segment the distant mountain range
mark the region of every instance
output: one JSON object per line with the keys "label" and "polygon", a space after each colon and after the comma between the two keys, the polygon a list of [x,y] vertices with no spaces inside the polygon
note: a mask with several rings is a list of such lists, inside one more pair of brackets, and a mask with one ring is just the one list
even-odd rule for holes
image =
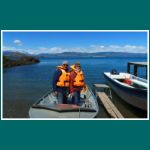
{"label": "distant mountain range", "polygon": [[144,57],[148,56],[147,55],[146,53],[133,53],[117,52],[105,52],[89,53],[75,52],[71,52],[57,53],[53,54],[55,53],[50,54],[52,53],[47,53],[33,54],[35,55],[31,54],[18,52],[6,51],[5,51],[4,50],[3,55],[7,56],[11,56],[12,59],[15,59],[19,57],[28,56],[33,56],[37,58],[53,58],[60,57],[58,58],[71,57],[82,57],[84,58],[89,57],[87,58],[92,57],[90,58],[95,57],[129,57],[127,58],[132,57],[137,57],[135,58],[141,57],[139,58]]}
{"label": "distant mountain range", "polygon": [[100,57],[98,58],[103,57],[145,57],[148,55],[145,53],[123,53],[119,52],[121,53],[117,52],[104,52],[92,53],[88,53],[72,52],[64,52],[64,53],[48,54],[40,54],[36,55],[36,57],[41,58],[57,57],[62,57],[60,58],[65,57],[82,57],[84,58],[89,57],[87,58],[92,57]]}

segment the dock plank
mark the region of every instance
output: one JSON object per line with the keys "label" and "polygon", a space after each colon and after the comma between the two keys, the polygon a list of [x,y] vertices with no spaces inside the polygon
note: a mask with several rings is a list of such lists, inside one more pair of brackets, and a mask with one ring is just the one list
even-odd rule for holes
{"label": "dock plank", "polygon": [[93,84],[95,88],[110,88],[108,85],[104,84]]}
{"label": "dock plank", "polygon": [[122,114],[120,112],[112,102],[107,96],[104,92],[103,96],[107,99],[109,99],[107,101],[117,116],[119,118],[124,118]]}
{"label": "dock plank", "polygon": [[125,118],[123,116],[115,106],[104,92],[98,92],[96,93],[97,95],[100,99],[104,106],[106,110],[112,118]]}

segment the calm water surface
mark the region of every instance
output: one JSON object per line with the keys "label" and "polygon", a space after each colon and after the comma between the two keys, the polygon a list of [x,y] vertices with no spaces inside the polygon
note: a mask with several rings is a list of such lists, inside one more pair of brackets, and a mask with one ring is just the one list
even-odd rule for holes
{"label": "calm water surface", "polygon": [[[33,103],[45,93],[49,90],[51,89],[51,85],[53,74],[56,69],[56,65],[57,66],[61,64],[63,60],[68,60],[70,64],[72,64],[77,61],[80,61],[82,68],[84,72],[86,82],[91,88],[94,83],[105,83],[105,79],[103,75],[103,72],[108,72],[115,68],[119,72],[126,72],[127,70],[127,62],[134,61],[147,61],[146,58],[79,58],[59,59],[52,58],[50,59],[41,59],[41,62],[37,64],[32,65],[22,66],[5,69],[3,71],[3,91],[4,113],[4,117],[26,117],[28,113],[29,106]],[[125,116],[126,117],[145,117],[145,112],[143,112],[134,108],[123,102],[114,94],[113,94],[115,99],[114,102],[115,104]],[[140,68],[138,72],[139,76],[144,77],[145,77],[145,70],[144,68]],[[25,109],[25,111],[21,113],[20,110],[23,110],[21,109]],[[103,112],[101,112],[101,114],[106,114]],[[101,116],[99,117],[105,117],[105,115]],[[100,111],[104,111],[103,109]]]}

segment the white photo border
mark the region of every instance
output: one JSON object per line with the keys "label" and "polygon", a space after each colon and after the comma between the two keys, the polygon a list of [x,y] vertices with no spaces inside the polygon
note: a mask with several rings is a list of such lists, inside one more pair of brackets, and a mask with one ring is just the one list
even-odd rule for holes
{"label": "white photo border", "polygon": [[[101,120],[149,120],[149,30],[1,30],[1,120],[96,120],[94,121]],[[148,95],[147,112],[147,118],[120,118],[116,119],[112,118],[94,118],[90,119],[84,118],[53,118],[3,118],[3,32],[146,32],[147,34],[147,55],[148,65],[147,70],[148,68],[147,74],[148,72],[148,79],[147,77],[148,83]]]}

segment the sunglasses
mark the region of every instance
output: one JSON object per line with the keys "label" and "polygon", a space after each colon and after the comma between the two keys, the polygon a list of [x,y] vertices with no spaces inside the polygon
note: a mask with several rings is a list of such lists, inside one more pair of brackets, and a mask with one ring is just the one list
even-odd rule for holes
{"label": "sunglasses", "polygon": [[68,66],[68,64],[63,64],[64,66]]}
{"label": "sunglasses", "polygon": [[76,65],[75,67],[82,67],[80,65]]}

